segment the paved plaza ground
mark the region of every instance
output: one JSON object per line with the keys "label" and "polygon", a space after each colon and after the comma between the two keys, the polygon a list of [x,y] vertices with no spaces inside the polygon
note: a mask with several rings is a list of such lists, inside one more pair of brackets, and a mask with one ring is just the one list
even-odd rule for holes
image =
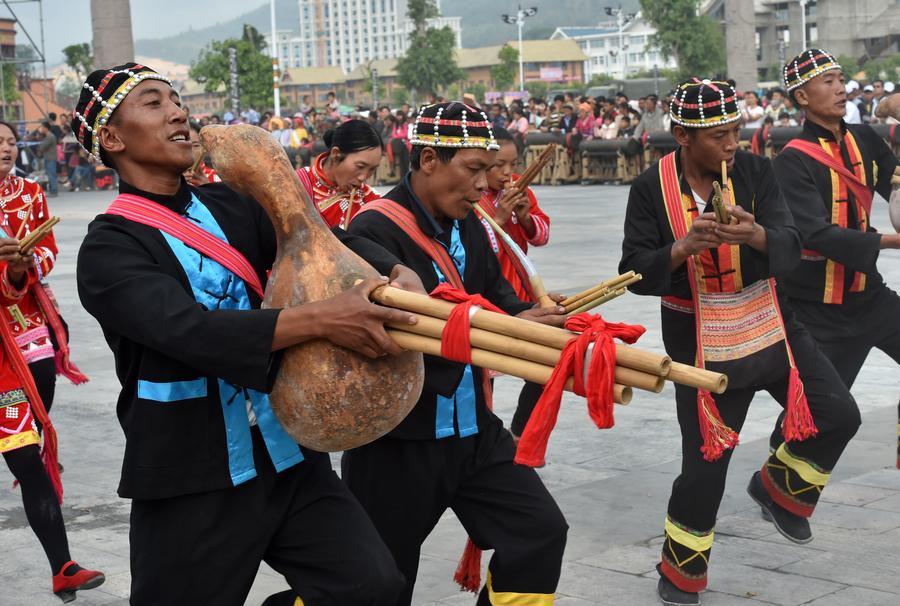
{"label": "paved plaza ground", "polygon": [[[895,469],[900,369],[881,353],[873,351],[853,390],[863,414],[863,425],[838,465],[813,519],[814,542],[804,547],[789,543],[765,521],[744,491],[748,480],[767,455],[767,439],[780,407],[763,394],[752,405],[732,466],[719,517],[711,562],[709,590],[701,597],[707,606],[749,606],[756,604],[835,606],[895,606],[900,604],[900,470]],[[570,530],[557,603],[561,606],[613,605],[639,606],[656,604],[656,571],[667,499],[680,465],[680,443],[672,388],[659,395],[637,392],[630,407],[617,407],[616,428],[598,432],[589,421],[584,400],[567,393],[549,449],[547,466],[539,472],[569,521]],[[75,287],[75,257],[89,220],[112,200],[111,192],[64,194],[51,201],[52,211],[63,219],[56,230],[61,255],[51,281],[72,331],[73,356],[92,381],[78,388],[61,381],[52,414],[59,433],[66,498],[63,506],[73,558],[107,573],[107,582],[97,590],[79,593],[78,605],[126,605],[130,585],[128,535],[129,502],[116,496],[124,440],[114,413],[118,387],[112,357],[94,320],[79,307]],[[549,288],[571,294],[616,273],[628,187],[618,186],[536,187],[537,198],[553,220],[551,244],[532,255]],[[0,603],[4,606],[40,606],[60,603],[50,592],[50,572],[42,550],[27,525],[19,495],[5,466],[0,465]],[[466,537],[452,513],[448,511],[424,546],[414,603],[428,606],[474,604],[473,595],[460,593],[451,578]],[[627,294],[602,309],[610,320],[644,324],[649,329],[638,346],[662,352],[658,299]],[[263,564],[247,604],[258,606],[267,594],[288,587],[279,576]],[[510,421],[521,381],[502,377],[495,400],[498,415]],[[878,265],[890,284],[900,288],[900,251],[883,252]],[[874,225],[889,230],[886,204],[877,202]]]}

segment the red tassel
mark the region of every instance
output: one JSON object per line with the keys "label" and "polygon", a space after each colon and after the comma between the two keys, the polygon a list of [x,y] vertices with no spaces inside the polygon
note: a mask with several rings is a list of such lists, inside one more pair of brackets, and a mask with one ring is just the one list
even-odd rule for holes
{"label": "red tassel", "polygon": [[477,593],[481,587],[481,560],[482,550],[477,547],[469,537],[466,544],[463,555],[460,560],[459,564],[454,576],[454,580],[460,585],[462,590]]}
{"label": "red tassel", "polygon": [[789,378],[785,416],[782,426],[783,435],[786,441],[801,441],[814,436],[818,433],[810,412],[802,380],[801,381],[797,367],[792,367],[789,374]]}
{"label": "red tassel", "polygon": [[721,417],[714,399],[709,391],[700,389],[698,393],[697,400],[699,422],[703,444],[700,449],[706,461],[713,462],[719,459],[725,450],[733,448],[739,443],[739,435],[725,424]]}

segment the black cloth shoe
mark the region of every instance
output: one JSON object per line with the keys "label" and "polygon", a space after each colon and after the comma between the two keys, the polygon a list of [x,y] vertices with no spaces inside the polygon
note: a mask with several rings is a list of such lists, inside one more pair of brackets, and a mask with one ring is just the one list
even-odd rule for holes
{"label": "black cloth shoe", "polygon": [[763,519],[768,513],[769,519],[783,536],[794,543],[801,544],[809,543],[813,538],[808,520],[785,509],[773,501],[763,485],[761,477],[761,472],[757,471],[752,477],[747,488],[748,495],[763,509]]}
{"label": "black cloth shoe", "polygon": [[[661,602],[667,606],[699,606],[700,602],[699,593],[682,591],[678,588],[661,573],[657,590]],[[659,565],[657,569],[659,572]]]}

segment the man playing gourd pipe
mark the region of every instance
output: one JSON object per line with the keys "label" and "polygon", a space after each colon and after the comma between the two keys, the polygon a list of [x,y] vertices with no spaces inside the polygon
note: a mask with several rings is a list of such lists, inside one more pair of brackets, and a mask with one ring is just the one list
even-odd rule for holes
{"label": "man playing gourd pipe", "polygon": [[[549,241],[550,219],[539,206],[533,191],[527,186],[524,191],[508,185],[520,177],[513,172],[519,155],[512,136],[502,127],[493,132],[500,148],[497,153],[495,163],[487,173],[488,189],[483,193],[480,203],[482,209],[493,217],[496,223],[527,253],[528,245],[543,246]],[[487,221],[482,220],[493,250],[498,257],[503,275],[523,301],[538,302],[522,265],[509,250]],[[543,390],[543,385],[526,381],[520,393],[517,408],[510,425],[510,430],[516,440],[522,435],[526,424]]]}
{"label": "man playing gourd pipe", "polygon": [[[425,355],[425,383],[422,396],[406,419],[389,435],[344,454],[341,475],[368,512],[408,581],[397,606],[411,604],[421,545],[447,508],[452,508],[478,548],[494,549],[485,585],[478,588],[476,558],[465,557],[461,569],[466,588],[481,590],[477,604],[552,604],[566,541],[567,525],[559,509],[533,469],[514,464],[515,448],[511,437],[488,407],[483,370],[470,364]],[[412,130],[411,170],[400,185],[387,194],[386,199],[367,203],[351,222],[349,232],[378,241],[418,274],[429,291],[446,282],[471,294],[479,294],[507,313],[561,325],[565,317],[563,308],[537,309],[519,299],[504,277],[484,229],[472,209],[487,187],[486,172],[493,164],[497,145],[485,114],[469,106],[454,101],[421,108]]]}
{"label": "man playing gourd pipe", "polygon": [[[278,350],[319,337],[372,357],[400,352],[383,330],[384,321],[414,322],[414,316],[371,305],[367,293],[387,280],[368,280],[332,299],[285,309],[260,309],[260,297],[249,283],[208,255],[199,254],[200,240],[185,241],[142,223],[145,217],[167,210],[237,249],[263,285],[276,253],[275,230],[260,205],[220,184],[190,187],[181,175],[193,162],[186,115],[178,95],[163,77],[149,68],[131,63],[88,75],[71,123],[80,145],[120,173],[122,194],[143,209],[133,218],[103,213],[91,224],[79,254],[77,277],[82,304],[99,322],[116,359],[116,369],[122,385],[117,411],[127,439],[119,495],[131,499],[131,603],[137,605],[243,604],[263,559],[284,576],[294,593],[310,604],[392,605],[403,583],[389,552],[354,498],[333,472],[327,456],[300,448],[277,423],[265,394],[276,374]],[[406,284],[422,284],[388,252],[369,241],[337,232],[342,241],[384,273],[392,273]]]}
{"label": "man playing gourd pipe", "polygon": [[[621,269],[639,271],[644,279],[629,288],[639,294],[662,296],[662,328],[665,347],[673,360],[729,374],[729,390],[713,399],[711,393],[676,385],[676,401],[682,437],[682,470],[673,485],[666,519],[658,592],[664,604],[699,604],[699,592],[706,587],[708,563],[718,507],[723,494],[728,463],[751,401],[757,391],[766,390],[785,407],[787,413],[772,438],[773,453],[751,479],[748,490],[785,537],[800,544],[812,540],[808,520],[838,458],[861,422],[856,404],[831,365],[785,303],[772,278],[798,264],[800,253],[800,238],[767,160],[738,150],[739,117],[734,90],[725,83],[694,79],[679,86],[670,114],[678,149],[644,172],[632,185],[626,214]],[[720,179],[722,161],[727,162],[728,182],[724,192],[731,223],[717,223],[711,204],[713,182]]]}

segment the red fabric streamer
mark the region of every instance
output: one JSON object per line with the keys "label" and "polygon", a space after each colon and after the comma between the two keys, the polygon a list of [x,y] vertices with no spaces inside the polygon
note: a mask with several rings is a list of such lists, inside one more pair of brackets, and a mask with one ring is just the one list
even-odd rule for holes
{"label": "red fabric streamer", "polygon": [[449,316],[442,332],[441,356],[450,360],[467,364],[471,363],[470,316],[472,306],[477,306],[489,311],[505,314],[502,310],[480,295],[476,294],[472,295],[447,283],[441,283],[431,292],[429,296],[457,304]]}
{"label": "red fabric streamer", "polygon": [[0,337],[7,359],[21,382],[33,414],[42,426],[43,446],[41,450],[41,457],[51,482],[56,492],[59,502],[62,503],[63,491],[58,465],[58,451],[57,434],[44,406],[28,365],[18,346],[10,329],[6,322],[0,321]]}
{"label": "red fabric streamer", "polygon": [[55,336],[58,348],[55,354],[55,361],[57,373],[64,376],[76,385],[85,383],[89,380],[70,359],[70,351],[68,345],[68,336],[57,308],[56,302],[49,287],[40,283],[36,283],[33,289],[34,294],[39,307]]}
{"label": "red fabric streamer", "polygon": [[[556,424],[563,391],[569,377],[574,378],[574,393],[586,397],[590,416],[598,428],[611,428],[614,424],[614,380],[616,355],[614,337],[630,344],[634,343],[646,330],[643,326],[618,323],[608,323],[598,314],[582,313],[569,318],[565,325],[567,329],[580,333],[577,337],[573,337],[566,345],[520,439],[515,459],[516,463],[536,467],[544,464],[544,458],[550,434]],[[585,373],[585,355],[592,344],[593,350],[590,362]]]}

